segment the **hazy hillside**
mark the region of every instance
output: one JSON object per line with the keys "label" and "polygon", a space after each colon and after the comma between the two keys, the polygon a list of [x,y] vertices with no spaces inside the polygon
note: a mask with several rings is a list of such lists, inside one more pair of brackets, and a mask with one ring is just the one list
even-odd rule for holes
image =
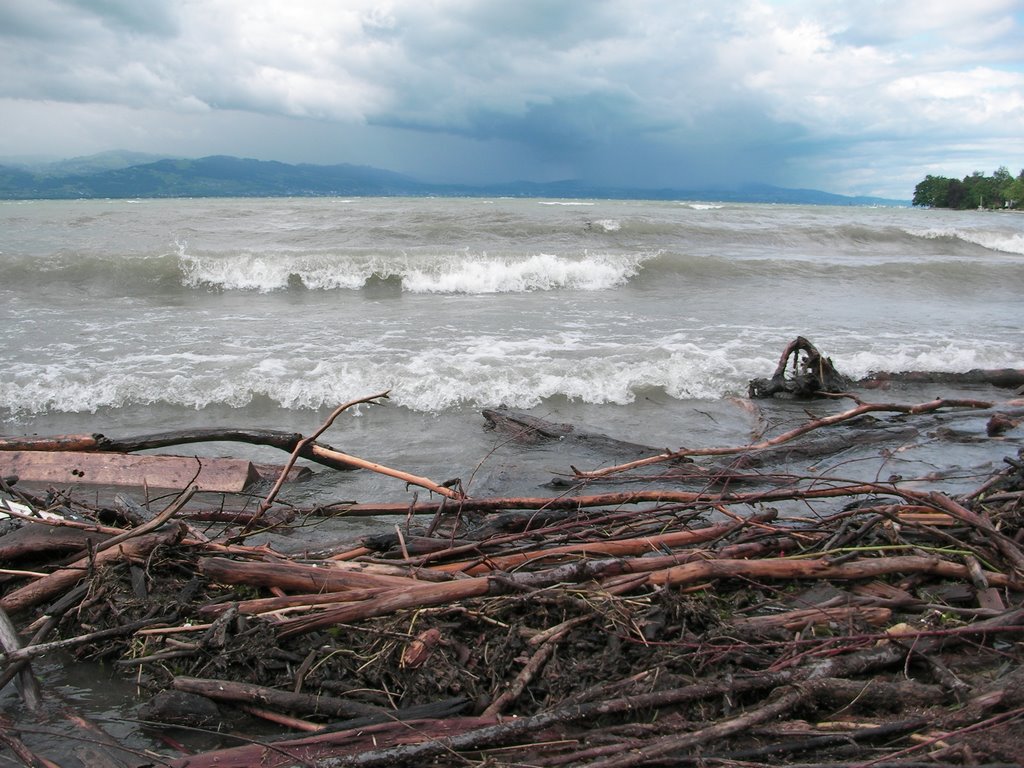
{"label": "hazy hillside", "polygon": [[297,165],[224,156],[185,159],[163,158],[124,152],[110,152],[99,155],[49,163],[0,165],[0,199],[156,198],[193,197],[356,196],[440,195],[447,196],[501,195],[512,196],[588,198],[703,199],[731,201],[827,204],[834,205],[907,204],[903,201],[864,197],[848,197],[814,190],[781,188],[761,185],[730,190],[638,189],[596,185],[572,180],[547,183],[513,182],[482,186],[431,184],[397,173],[371,167],[345,164],[326,166],[306,164]]}

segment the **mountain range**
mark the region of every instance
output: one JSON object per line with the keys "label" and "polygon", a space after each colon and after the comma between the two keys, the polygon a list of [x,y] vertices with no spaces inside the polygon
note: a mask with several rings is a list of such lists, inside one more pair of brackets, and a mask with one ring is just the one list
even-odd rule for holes
{"label": "mountain range", "polygon": [[574,180],[541,183],[521,181],[484,185],[441,184],[424,182],[406,175],[372,167],[348,164],[330,165],[294,164],[214,155],[196,159],[173,158],[118,151],[48,163],[0,161],[0,199],[165,198],[186,197],[369,196],[492,196],[625,199],[697,199],[722,201],[836,205],[909,205],[908,201],[862,196],[846,196],[810,189],[792,189],[758,184],[729,189],[649,189],[603,185]]}

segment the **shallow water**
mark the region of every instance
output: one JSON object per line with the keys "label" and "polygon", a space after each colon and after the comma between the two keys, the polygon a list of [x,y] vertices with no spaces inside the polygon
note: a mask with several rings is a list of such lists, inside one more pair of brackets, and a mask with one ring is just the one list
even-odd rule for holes
{"label": "shallow water", "polygon": [[[343,451],[439,481],[459,476],[470,495],[556,495],[550,478],[622,460],[567,441],[529,447],[486,429],[480,410],[506,405],[555,422],[580,424],[613,437],[659,448],[738,446],[849,406],[846,402],[763,402],[755,412],[731,398],[745,394],[748,379],[772,374],[784,346],[798,334],[810,338],[846,375],[861,376],[872,370],[961,370],[1024,366],[1024,217],[1013,214],[898,209],[718,204],[712,201],[381,199],[62,201],[0,203],[0,434],[100,433],[121,437],[192,427],[251,427],[311,433],[339,403],[390,390],[385,407],[362,406],[341,416],[322,439]],[[878,417],[920,426],[920,434],[883,454],[876,446],[852,447],[827,458],[792,460],[788,471],[861,480],[921,477],[920,487],[970,490],[1020,446],[1019,431],[1001,440],[984,439],[984,416],[951,414],[920,420]],[[56,687],[132,744],[149,743],[134,718],[133,692],[113,684],[105,668],[42,666],[46,687]],[[285,487],[282,498],[301,507],[338,501],[409,502],[416,490],[374,473],[318,470],[314,481]],[[383,519],[330,519],[295,530],[296,546],[326,546],[395,524]],[[923,402],[938,397],[1006,398],[1006,391],[921,386],[866,393],[870,401]],[[287,457],[272,449],[216,442],[184,447],[179,453],[281,462]],[[4,710],[18,712],[10,687],[0,697]],[[784,513],[813,514],[806,505],[790,505]]]}
{"label": "shallow water", "polygon": [[[494,435],[484,432],[479,410],[505,405],[556,421],[580,422],[622,439],[668,447],[742,441],[747,416],[720,398],[744,394],[749,378],[770,375],[785,344],[799,333],[811,339],[849,376],[880,370],[1024,367],[1024,217],[1013,214],[882,208],[718,204],[712,201],[640,201],[500,199],[295,199],[27,201],[0,204],[0,351],[0,432],[11,434],[98,432],[121,436],[197,426],[257,427],[312,432],[338,404],[384,391],[392,393],[386,409],[362,407],[342,417],[324,439],[351,453],[433,477],[472,477],[476,493],[500,492],[510,472],[495,465]],[[331,474],[312,485],[308,495],[409,498],[404,486]],[[188,450],[281,461],[271,450],[213,444]]]}

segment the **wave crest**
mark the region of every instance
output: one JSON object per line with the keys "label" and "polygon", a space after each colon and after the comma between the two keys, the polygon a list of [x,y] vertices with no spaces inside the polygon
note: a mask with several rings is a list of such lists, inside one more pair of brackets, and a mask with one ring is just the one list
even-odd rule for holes
{"label": "wave crest", "polygon": [[921,238],[932,240],[945,240],[958,241],[979,246],[988,250],[1019,255],[1024,255],[1024,234],[1017,232],[1004,232],[989,230],[982,231],[952,227],[935,228],[914,230],[907,230],[908,234]]}
{"label": "wave crest", "polygon": [[645,258],[641,255],[608,256],[585,254],[579,258],[543,253],[527,255],[494,256],[465,254],[447,255],[404,254],[385,257],[372,255],[322,254],[299,255],[286,253],[190,254],[183,251],[179,257],[183,285],[190,288],[212,288],[225,291],[250,291],[266,293],[298,287],[314,290],[356,290],[385,283],[399,283],[402,291],[413,293],[440,293],[481,294],[560,290],[598,291],[622,285],[636,274]]}

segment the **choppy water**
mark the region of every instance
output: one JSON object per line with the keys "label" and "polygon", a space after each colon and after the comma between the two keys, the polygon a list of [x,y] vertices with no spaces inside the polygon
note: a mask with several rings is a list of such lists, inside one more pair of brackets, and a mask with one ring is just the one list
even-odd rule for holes
{"label": "choppy water", "polygon": [[347,420],[330,439],[353,452],[443,474],[469,474],[489,451],[478,410],[503,404],[560,420],[583,419],[600,429],[657,445],[728,440],[730,415],[695,421],[693,411],[745,390],[748,379],[771,373],[785,344],[799,333],[811,339],[851,376],[878,370],[1024,367],[1024,216],[1008,213],[603,200],[323,198],[17,202],[0,204],[0,351],[0,431],[7,433],[89,431],[133,435],[170,427],[226,425],[309,431],[338,403],[390,389],[390,405]]}
{"label": "choppy water", "polygon": [[[337,404],[390,389],[390,404],[344,415],[323,439],[360,456],[440,480],[459,475],[472,495],[559,492],[539,486],[554,473],[617,459],[562,444],[524,448],[484,429],[480,409],[505,404],[553,420],[583,423],[617,437],[654,446],[742,445],[760,424],[775,433],[837,404],[765,403],[758,417],[728,397],[745,393],[749,378],[770,375],[786,342],[805,334],[853,377],[877,370],[1024,367],[1024,216],[1007,213],[718,204],[712,202],[570,201],[510,199],[234,199],[0,203],[0,434],[101,432],[119,437],[193,426],[261,427],[310,433]],[[957,466],[969,488],[1021,444],[1019,435],[1004,442],[984,439],[984,416],[946,422],[969,436],[959,443],[922,436],[882,458],[875,449],[845,452],[794,469],[843,477],[918,476]],[[128,743],[146,743],[131,720],[137,703],[109,686],[103,673],[82,664],[63,670],[45,671],[49,690],[62,686],[87,713]],[[321,471],[316,480],[284,492],[293,501],[408,501],[413,489],[374,474]],[[315,540],[336,541],[392,522],[342,519],[301,531]],[[75,729],[46,730],[31,743],[74,766]],[[283,461],[281,453],[242,445],[187,446],[183,452]],[[939,386],[878,395],[880,400],[911,401],[962,394]],[[76,695],[76,669],[88,679],[84,698]],[[19,716],[19,727],[31,738],[32,717]],[[0,703],[17,710],[10,686]]]}

